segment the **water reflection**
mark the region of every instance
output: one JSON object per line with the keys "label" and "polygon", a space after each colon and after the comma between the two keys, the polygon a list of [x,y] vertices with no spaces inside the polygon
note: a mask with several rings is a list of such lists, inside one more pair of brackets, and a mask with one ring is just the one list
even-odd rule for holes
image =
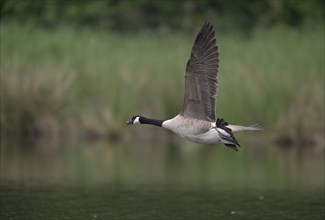
{"label": "water reflection", "polygon": [[218,218],[254,219],[263,217],[273,219],[289,216],[296,219],[313,218],[311,219],[324,218],[324,152],[309,148],[281,148],[273,146],[252,146],[248,144],[237,153],[222,146],[201,146],[187,143],[183,146],[151,145],[138,145],[127,143],[112,144],[105,142],[86,143],[72,142],[61,142],[57,140],[41,140],[28,142],[3,141],[1,147],[1,217],[19,219],[23,216],[42,218],[48,216],[58,219],[78,216],[82,219],[165,219],[178,218],[185,219]]}
{"label": "water reflection", "polygon": [[324,183],[324,152],[319,152],[306,148],[281,148],[273,146],[251,146],[243,148],[240,152],[234,152],[222,146],[204,146],[188,144],[184,146],[161,146],[157,144],[136,146],[128,143],[112,144],[106,142],[86,143],[62,143],[56,140],[43,140],[35,142],[4,142],[1,147],[1,163],[2,167],[1,180],[57,182],[61,184],[84,185],[116,184],[131,185],[135,184],[156,185],[166,185],[172,187],[213,187],[217,186],[277,188],[290,187],[322,187]]}

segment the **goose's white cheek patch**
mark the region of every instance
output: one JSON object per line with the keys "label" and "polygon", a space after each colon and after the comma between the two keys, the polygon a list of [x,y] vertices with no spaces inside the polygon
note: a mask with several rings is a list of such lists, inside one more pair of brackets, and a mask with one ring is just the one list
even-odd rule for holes
{"label": "goose's white cheek patch", "polygon": [[140,124],[140,120],[139,119],[141,118],[137,117],[134,119],[133,125],[134,124]]}

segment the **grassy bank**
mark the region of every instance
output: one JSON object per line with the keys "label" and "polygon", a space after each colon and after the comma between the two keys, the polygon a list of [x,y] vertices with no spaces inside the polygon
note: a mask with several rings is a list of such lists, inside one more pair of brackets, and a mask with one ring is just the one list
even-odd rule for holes
{"label": "grassy bank", "polygon": [[[57,135],[77,135],[84,132],[92,136],[108,136],[118,139],[125,126],[125,121],[136,112],[151,117],[169,118],[179,112],[183,96],[183,83],[185,67],[195,35],[187,36],[180,34],[161,36],[151,33],[143,33],[131,36],[121,35],[116,33],[81,30],[77,31],[67,28],[48,30],[1,23],[1,131],[19,133]],[[249,38],[220,33],[217,32],[220,56],[219,87],[217,114],[232,123],[244,124],[259,123],[267,128],[268,134],[272,134],[276,140],[287,143],[300,142],[323,142],[324,122],[324,31],[321,27],[317,29],[297,31],[281,28],[257,31]]]}

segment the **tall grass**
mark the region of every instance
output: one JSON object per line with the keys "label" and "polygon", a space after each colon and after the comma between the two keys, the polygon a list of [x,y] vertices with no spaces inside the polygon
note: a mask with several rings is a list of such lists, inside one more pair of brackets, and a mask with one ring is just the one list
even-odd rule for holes
{"label": "tall grass", "polygon": [[[43,130],[42,126],[36,126],[44,111],[52,118],[59,130],[86,130],[94,134],[109,134],[115,136],[122,133],[126,119],[137,112],[151,117],[168,118],[178,113],[182,105],[184,76],[185,67],[195,35],[178,34],[162,36],[146,32],[136,35],[129,36],[108,32],[95,32],[87,30],[75,30],[68,28],[49,30],[20,26],[9,23],[1,23],[1,130],[17,130],[22,129]],[[259,123],[263,125],[280,140],[289,142],[303,139],[314,141],[314,136],[324,133],[324,30],[320,28],[313,30],[290,30],[280,27],[275,29],[255,31],[250,38],[217,33],[220,56],[219,83],[217,109],[217,115],[226,118],[229,122],[242,124]],[[26,122],[24,117],[33,119]]]}

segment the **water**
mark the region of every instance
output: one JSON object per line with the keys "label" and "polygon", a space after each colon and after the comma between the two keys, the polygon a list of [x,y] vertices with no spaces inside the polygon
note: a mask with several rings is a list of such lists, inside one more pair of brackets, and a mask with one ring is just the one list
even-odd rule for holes
{"label": "water", "polygon": [[185,143],[187,146],[132,145],[125,143],[114,144],[108,143],[63,143],[53,140],[43,140],[35,142],[21,142],[3,141],[1,147],[1,178],[0,219],[151,219],[324,219],[324,150],[309,148],[281,148],[273,146],[245,146],[238,152],[222,147],[208,147]]}

